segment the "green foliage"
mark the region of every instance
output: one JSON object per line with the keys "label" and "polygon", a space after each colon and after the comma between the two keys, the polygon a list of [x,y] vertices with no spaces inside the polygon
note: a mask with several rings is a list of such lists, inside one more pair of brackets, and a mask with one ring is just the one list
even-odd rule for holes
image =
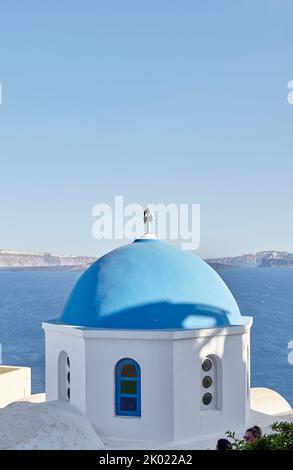
{"label": "green foliage", "polygon": [[230,439],[232,446],[232,450],[247,450],[247,446],[248,447],[244,440],[236,438],[235,432],[227,431],[229,432],[225,432],[229,440]]}
{"label": "green foliage", "polygon": [[241,439],[236,438],[235,432],[227,431],[227,436],[231,441],[233,450],[293,450],[293,423],[287,422],[275,422],[271,427],[272,432],[268,434],[264,434],[261,438],[250,444]]}

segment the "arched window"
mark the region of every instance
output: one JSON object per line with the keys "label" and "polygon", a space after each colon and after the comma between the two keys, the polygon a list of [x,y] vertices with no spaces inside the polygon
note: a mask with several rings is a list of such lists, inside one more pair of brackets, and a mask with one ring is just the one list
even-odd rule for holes
{"label": "arched window", "polygon": [[115,369],[115,405],[116,415],[121,416],[141,416],[141,388],[140,377],[141,379],[140,367],[138,363],[132,359],[124,358],[117,363]]}

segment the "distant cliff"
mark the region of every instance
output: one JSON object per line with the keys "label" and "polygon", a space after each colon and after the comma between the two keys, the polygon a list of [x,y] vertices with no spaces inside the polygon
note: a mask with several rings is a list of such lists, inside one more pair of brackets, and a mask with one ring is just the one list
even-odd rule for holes
{"label": "distant cliff", "polygon": [[96,260],[94,259],[96,258],[84,256],[65,256],[48,253],[36,253],[12,251],[0,250],[0,268],[29,268],[27,267],[35,268],[60,268],[60,269],[68,267],[84,268]]}
{"label": "distant cliff", "polygon": [[217,266],[224,267],[288,267],[293,268],[293,254],[285,251],[263,251],[261,252],[251,253],[233,257],[216,258],[208,259],[205,261],[217,270]]}
{"label": "distant cliff", "polygon": [[[50,253],[20,252],[16,251],[0,249],[0,269],[54,269],[64,269],[81,270],[85,269],[97,259],[93,257],[85,256],[58,255]],[[263,252],[251,253],[233,257],[213,258],[204,260],[215,269],[225,269],[241,267],[286,267],[293,268],[293,253],[282,251],[261,251]]]}

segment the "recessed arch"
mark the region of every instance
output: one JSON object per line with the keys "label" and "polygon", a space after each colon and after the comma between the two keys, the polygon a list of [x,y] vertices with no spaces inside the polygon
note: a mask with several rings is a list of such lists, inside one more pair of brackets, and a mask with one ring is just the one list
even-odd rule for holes
{"label": "recessed arch", "polygon": [[61,351],[58,358],[58,399],[61,400],[70,401],[70,359],[68,355],[65,351]]}
{"label": "recessed arch", "polygon": [[201,363],[200,386],[201,391],[200,395],[201,399],[201,408],[204,412],[204,410],[218,409],[222,409],[222,363],[221,359],[217,356],[213,354],[209,354],[202,359]]}

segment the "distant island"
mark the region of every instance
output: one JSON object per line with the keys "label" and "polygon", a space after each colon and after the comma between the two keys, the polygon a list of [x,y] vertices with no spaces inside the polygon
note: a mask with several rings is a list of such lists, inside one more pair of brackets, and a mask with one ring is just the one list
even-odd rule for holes
{"label": "distant island", "polygon": [[284,251],[260,251],[262,252],[251,253],[233,257],[213,258],[204,260],[209,264],[215,269],[244,267],[251,268],[263,268],[267,267],[271,268],[276,267],[280,267],[293,268],[293,253],[288,252]]}
{"label": "distant island", "polygon": [[0,250],[0,269],[5,270],[79,270],[84,270],[97,259],[93,257],[83,256],[59,255],[48,253],[21,252],[10,250]]}

